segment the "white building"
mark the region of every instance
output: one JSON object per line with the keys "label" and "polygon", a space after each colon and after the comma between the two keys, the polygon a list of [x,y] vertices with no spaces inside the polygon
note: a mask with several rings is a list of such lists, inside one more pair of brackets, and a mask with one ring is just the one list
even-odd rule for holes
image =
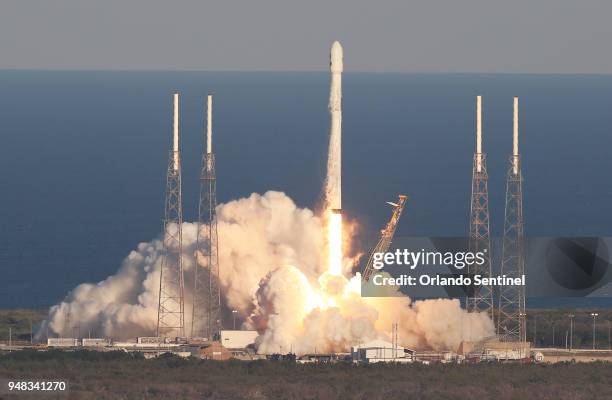
{"label": "white building", "polygon": [[47,341],[47,346],[50,347],[77,347],[79,344],[79,340],[75,338],[48,338]]}
{"label": "white building", "polygon": [[105,338],[83,338],[82,341],[82,346],[85,347],[103,347],[110,346],[110,340]]}
{"label": "white building", "polygon": [[255,343],[255,340],[259,335],[257,331],[241,330],[222,330],[220,333],[221,342],[222,346],[228,349],[243,349]]}
{"label": "white building", "polygon": [[352,347],[351,355],[352,355],[353,362],[362,363],[393,362],[406,363],[414,361],[416,352],[414,350],[406,349],[398,345],[394,346],[392,343],[381,340],[375,340]]}

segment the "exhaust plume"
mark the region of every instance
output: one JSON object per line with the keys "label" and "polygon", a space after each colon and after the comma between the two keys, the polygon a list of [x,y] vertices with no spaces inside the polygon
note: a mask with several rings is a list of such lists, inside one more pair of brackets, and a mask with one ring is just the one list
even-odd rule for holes
{"label": "exhaust plume", "polygon": [[[244,319],[254,309],[253,298],[261,279],[276,265],[299,265],[306,275],[315,279],[320,273],[323,241],[321,221],[310,210],[298,208],[292,200],[283,193],[270,191],[263,195],[253,194],[249,197],[219,205],[217,209],[219,241],[224,244],[219,249],[220,262],[223,267],[220,278],[222,294],[229,307],[240,311]],[[78,322],[82,334],[90,331],[92,335],[122,339],[154,335],[157,319],[160,265],[163,245],[161,237],[147,243],[141,243],[126,257],[117,273],[98,283],[83,283],[72,290],[62,302],[50,308],[49,315],[37,333],[37,338],[44,339],[48,328],[49,336],[72,337],[74,333],[74,323]],[[197,234],[197,223],[184,222],[183,227],[183,265],[186,282],[192,282],[194,269]],[[185,314],[191,315],[192,285],[185,285]],[[70,315],[71,326],[66,326],[68,311]]]}
{"label": "exhaust plume", "polygon": [[[349,279],[328,274],[324,247],[326,231],[321,219],[308,209],[297,207],[289,197],[279,192],[269,191],[219,205],[217,210],[220,250],[222,296],[230,308],[238,310],[246,328],[256,328],[261,334],[258,341],[258,352],[311,352],[348,351],[350,346],[376,338],[389,338],[392,321],[400,323],[400,342],[405,346],[413,348],[455,349],[462,339],[476,339],[493,334],[493,325],[487,317],[478,313],[466,313],[456,300],[432,300],[412,302],[408,297],[361,298],[359,294],[359,276]],[[37,334],[38,339],[44,339],[48,328],[49,336],[73,337],[74,326],[66,326],[66,314],[70,310],[72,324],[78,323],[81,333],[121,340],[155,334],[162,241],[158,238],[150,242],[140,244],[124,260],[117,273],[98,283],[83,283],[72,290],[63,301],[52,307]],[[183,247],[185,279],[189,281],[193,276],[197,223],[183,223]],[[186,314],[191,313],[191,285],[186,285]]]}

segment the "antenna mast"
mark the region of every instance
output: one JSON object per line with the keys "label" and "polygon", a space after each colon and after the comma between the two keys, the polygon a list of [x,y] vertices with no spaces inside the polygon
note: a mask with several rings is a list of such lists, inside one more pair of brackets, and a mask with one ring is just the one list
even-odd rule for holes
{"label": "antenna mast", "polygon": [[175,93],[173,97],[174,114],[173,119],[173,147],[169,155],[166,190],[164,226],[163,251],[161,265],[157,329],[156,333],[158,337],[185,336],[184,323],[184,283],[182,259],[182,225],[183,221],[182,208],[181,173],[179,138],[179,94]]}
{"label": "antenna mast", "polygon": [[221,318],[221,302],[219,280],[218,241],[216,208],[217,204],[216,195],[216,183],[215,158],[212,149],[212,95],[209,94],[207,100],[207,123],[206,148],[202,157],[202,166],[200,178],[200,192],[196,258],[192,323],[192,337],[199,336],[214,339],[219,333],[222,327]]}
{"label": "antenna mast", "polygon": [[[484,278],[491,277],[490,235],[488,195],[488,176],[486,166],[486,157],[482,149],[482,97],[477,95],[476,110],[476,123],[477,127],[476,132],[477,139],[473,165],[471,206],[470,225],[469,250],[474,253],[483,252],[485,261],[482,265],[474,264],[470,266],[468,272],[469,276],[479,275]],[[469,312],[486,312],[493,319],[493,293],[491,285],[478,287],[470,286],[466,299],[466,307]]]}

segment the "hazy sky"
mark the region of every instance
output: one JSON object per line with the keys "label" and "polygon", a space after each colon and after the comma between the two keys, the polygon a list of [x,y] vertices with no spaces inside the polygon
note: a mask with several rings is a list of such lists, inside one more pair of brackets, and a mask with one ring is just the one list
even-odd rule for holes
{"label": "hazy sky", "polygon": [[328,53],[332,40],[339,39],[345,47],[345,70],[362,71],[478,72],[549,72],[612,73],[612,1],[608,0],[309,0],[298,1],[283,0],[98,0],[0,0],[0,69],[121,69],[208,70],[324,70],[328,68]]}

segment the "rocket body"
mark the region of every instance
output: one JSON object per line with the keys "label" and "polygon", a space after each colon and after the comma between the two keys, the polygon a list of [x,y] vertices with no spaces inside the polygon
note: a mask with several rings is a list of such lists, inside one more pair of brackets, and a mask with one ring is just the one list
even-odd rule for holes
{"label": "rocket body", "polygon": [[328,272],[332,275],[341,275],[343,268],[341,196],[341,135],[342,113],[342,90],[341,83],[343,68],[343,52],[340,43],[336,41],[332,46],[330,56],[330,65],[331,79],[329,103],[329,108],[331,119],[328,158],[326,188],[326,204],[328,211],[328,255],[329,259]]}
{"label": "rocket body", "polygon": [[326,188],[327,206],[332,209],[341,209],[341,136],[342,114],[342,83],[343,61],[343,48],[337,40],[332,46],[330,56],[330,65],[331,79],[329,103],[329,108],[331,116],[330,137],[329,142],[327,186]]}

